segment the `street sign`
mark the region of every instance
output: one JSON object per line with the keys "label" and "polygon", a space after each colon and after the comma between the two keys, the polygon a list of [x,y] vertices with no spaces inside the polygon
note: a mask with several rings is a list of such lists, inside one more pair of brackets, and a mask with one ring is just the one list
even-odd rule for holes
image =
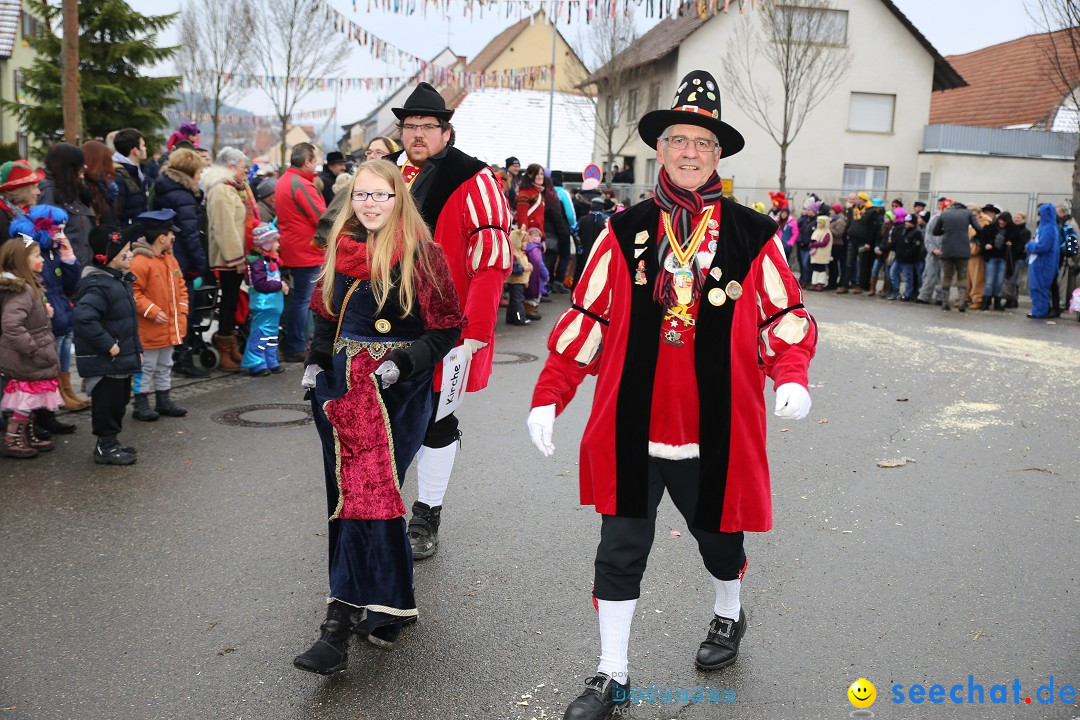
{"label": "street sign", "polygon": [[595,164],[589,164],[584,170],[582,175],[584,180],[590,179],[594,179],[598,181],[602,180],[602,173],[600,168]]}

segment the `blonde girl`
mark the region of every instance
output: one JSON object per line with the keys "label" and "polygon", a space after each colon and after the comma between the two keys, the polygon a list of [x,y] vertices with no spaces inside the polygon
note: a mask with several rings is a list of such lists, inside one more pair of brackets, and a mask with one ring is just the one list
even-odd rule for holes
{"label": "blonde girl", "polygon": [[464,323],[446,259],[422,219],[395,165],[380,158],[361,163],[327,238],[325,260],[310,305],[317,319],[305,376],[323,452],[329,526],[327,531],[330,558],[328,608],[317,643],[293,660],[297,668],[326,675],[346,669],[348,638],[355,632],[381,647],[393,645],[404,623],[418,617],[412,587],[412,558],[400,489],[407,468],[418,451],[432,413],[434,368],[456,343]]}

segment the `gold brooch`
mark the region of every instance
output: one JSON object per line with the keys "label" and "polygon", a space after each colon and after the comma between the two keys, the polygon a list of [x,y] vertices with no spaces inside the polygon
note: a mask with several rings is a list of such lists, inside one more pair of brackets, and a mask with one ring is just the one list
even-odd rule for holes
{"label": "gold brooch", "polygon": [[726,285],[726,294],[733,300],[737,300],[742,296],[743,292],[740,282],[733,280]]}
{"label": "gold brooch", "polygon": [[719,288],[712,288],[709,292],[707,297],[710,303],[715,306],[721,306],[727,301],[727,296],[723,290]]}
{"label": "gold brooch", "polygon": [[388,333],[391,329],[391,324],[388,320],[384,319],[379,319],[375,322],[374,326],[377,331],[383,334]]}

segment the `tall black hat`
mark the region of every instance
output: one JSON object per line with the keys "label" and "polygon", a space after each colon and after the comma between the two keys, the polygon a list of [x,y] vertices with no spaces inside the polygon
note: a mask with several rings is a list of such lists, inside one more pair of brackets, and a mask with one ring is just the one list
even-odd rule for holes
{"label": "tall black hat", "polygon": [[413,116],[430,116],[449,121],[455,112],[446,108],[444,99],[433,86],[426,82],[420,82],[412,93],[406,100],[403,107],[391,108],[394,115],[401,120]]}
{"label": "tall black hat", "polygon": [[643,116],[638,125],[638,133],[645,143],[654,148],[664,129],[677,124],[687,124],[699,126],[715,134],[721,147],[721,157],[728,157],[738,152],[744,147],[745,139],[736,129],[720,120],[721,100],[718,85],[711,74],[702,70],[695,70],[686,75],[679,87],[669,110],[654,110]]}

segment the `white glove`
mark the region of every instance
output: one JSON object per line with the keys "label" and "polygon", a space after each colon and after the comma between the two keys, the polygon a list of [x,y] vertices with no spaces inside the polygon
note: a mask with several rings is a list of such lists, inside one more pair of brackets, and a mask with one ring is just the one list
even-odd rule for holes
{"label": "white glove", "polygon": [[799,420],[805,418],[809,412],[812,404],[808,390],[798,383],[785,383],[776,388],[776,401],[774,414],[779,417],[792,420]]}
{"label": "white glove", "polygon": [[553,429],[556,411],[556,405],[549,405],[536,407],[531,410],[527,420],[527,425],[531,439],[536,448],[546,457],[552,456],[554,452],[552,441]]}
{"label": "white glove", "polygon": [[317,364],[306,365],[301,384],[303,388],[310,389],[314,388],[316,385],[316,376],[324,370]]}
{"label": "white glove", "polygon": [[463,346],[468,354],[469,358],[471,358],[473,354],[487,345],[489,343],[469,338],[465,338]]}
{"label": "white glove", "polygon": [[379,379],[382,389],[386,389],[398,381],[400,377],[400,370],[396,363],[388,360],[383,363],[374,371],[374,375]]}

